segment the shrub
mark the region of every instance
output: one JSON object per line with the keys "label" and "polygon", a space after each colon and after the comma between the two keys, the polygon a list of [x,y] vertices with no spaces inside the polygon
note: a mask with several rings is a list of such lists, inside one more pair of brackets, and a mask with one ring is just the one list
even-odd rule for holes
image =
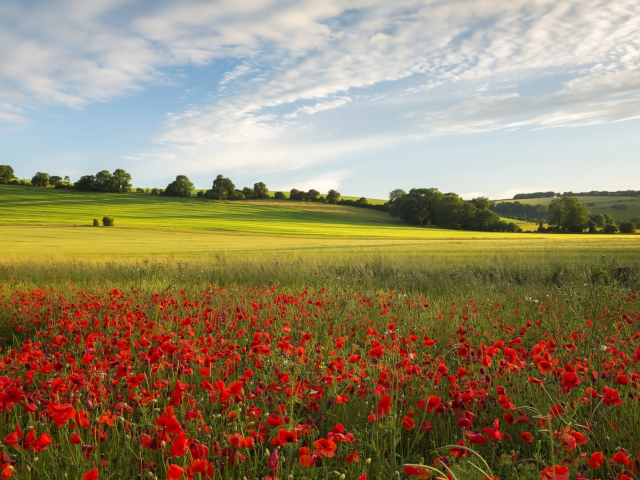
{"label": "shrub", "polygon": [[145,193],[145,189],[139,187],[137,188],[136,189],[136,193]]}
{"label": "shrub", "polygon": [[277,199],[285,199],[285,195],[284,192],[280,191],[276,191],[274,195],[274,198]]}
{"label": "shrub", "polygon": [[613,234],[618,232],[618,226],[614,224],[608,223],[603,227],[603,232],[607,234]]}
{"label": "shrub", "polygon": [[200,198],[204,197],[204,192],[205,191],[201,190],[197,192],[197,197]]}
{"label": "shrub", "polygon": [[621,222],[619,229],[620,233],[628,234],[632,234],[636,232],[636,225],[634,222],[628,221],[624,221],[626,222]]}
{"label": "shrub", "polygon": [[95,227],[99,226],[99,220],[96,218],[94,218],[93,221],[93,226]]}
{"label": "shrub", "polygon": [[102,220],[102,221],[103,226],[113,226],[114,224],[114,220],[113,218],[108,216],[104,216]]}

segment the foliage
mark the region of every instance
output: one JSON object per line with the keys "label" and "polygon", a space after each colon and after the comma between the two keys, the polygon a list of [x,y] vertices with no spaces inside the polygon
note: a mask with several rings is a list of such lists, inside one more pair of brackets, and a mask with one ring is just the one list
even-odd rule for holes
{"label": "foliage", "polygon": [[31,180],[31,185],[35,187],[45,187],[49,186],[50,178],[49,174],[41,172],[37,172]]}
{"label": "foliage", "polygon": [[113,218],[108,216],[104,216],[102,219],[102,222],[103,226],[107,227],[108,226],[113,226],[114,224],[114,220]]}
{"label": "foliage", "polygon": [[606,234],[614,234],[618,232],[618,226],[614,223],[608,223],[604,225],[603,232]]}
{"label": "foliage", "polygon": [[[204,195],[205,198],[209,198],[215,200],[235,200],[240,198],[241,191],[237,190],[233,182],[228,178],[220,174],[216,178],[213,182],[212,189],[208,190]],[[243,194],[241,198],[245,198]]]}
{"label": "foliage", "polygon": [[563,196],[555,199],[550,202],[548,209],[550,216],[550,223],[555,224],[558,230],[580,233],[587,229],[590,218],[590,213],[586,206],[576,197]]}
{"label": "foliage", "polygon": [[627,234],[632,234],[636,233],[636,225],[634,222],[626,221],[620,223],[619,228],[620,233]]}
{"label": "foliage", "polygon": [[337,203],[340,199],[341,195],[339,192],[334,189],[330,189],[326,197],[327,202],[333,204]]}
{"label": "foliage", "polygon": [[0,165],[0,184],[7,184],[11,182],[14,178],[15,176],[14,171],[12,167],[8,165]]}
{"label": "foliage", "polygon": [[523,193],[514,195],[513,199],[516,200],[520,199],[543,198],[548,198],[552,197],[559,196],[559,194],[551,191],[550,191],[545,192]]}
{"label": "foliage", "polygon": [[131,175],[122,169],[117,169],[112,173],[107,170],[103,170],[94,175],[84,175],[74,184],[74,188],[81,191],[92,191],[116,193],[125,193],[131,191]]}
{"label": "foliage", "polygon": [[516,218],[520,220],[528,219],[529,220],[547,220],[550,216],[546,205],[532,205],[516,201],[514,202],[500,202],[491,204],[489,207],[492,211],[502,216],[507,217]]}
{"label": "foliage", "polygon": [[93,226],[96,227],[100,225],[99,219],[95,218],[93,220]]}
{"label": "foliage", "polygon": [[280,191],[276,191],[274,194],[274,198],[277,199],[284,199],[286,198],[284,192]]}
{"label": "foliage", "polygon": [[164,193],[165,196],[176,197],[189,197],[194,189],[195,187],[188,177],[184,175],[178,175],[175,180],[168,185],[165,190]]}

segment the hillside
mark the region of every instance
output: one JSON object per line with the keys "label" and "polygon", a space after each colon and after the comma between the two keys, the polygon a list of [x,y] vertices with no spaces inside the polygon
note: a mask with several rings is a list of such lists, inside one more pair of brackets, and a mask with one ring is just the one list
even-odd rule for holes
{"label": "hillside", "polygon": [[0,186],[0,224],[39,224],[89,226],[94,218],[100,219],[104,216],[115,217],[116,227],[136,227],[235,233],[337,237],[400,238],[473,237],[492,235],[485,232],[456,231],[432,228],[419,228],[407,225],[391,218],[388,213],[349,206],[282,200],[219,202],[195,198],[174,198],[144,194],[110,194],[57,189],[43,189],[15,186]]}
{"label": "hillside", "polygon": [[[578,196],[579,200],[586,205],[592,214],[603,214],[608,213],[612,214],[617,221],[627,221],[640,216],[640,197],[599,196]],[[536,205],[549,205],[553,198],[548,197],[546,198],[522,199],[516,200],[510,199],[496,200],[496,203],[517,201],[523,204]]]}

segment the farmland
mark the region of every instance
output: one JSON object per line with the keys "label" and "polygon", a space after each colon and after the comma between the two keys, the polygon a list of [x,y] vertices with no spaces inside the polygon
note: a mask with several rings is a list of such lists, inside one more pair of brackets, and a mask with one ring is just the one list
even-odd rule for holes
{"label": "farmland", "polygon": [[[578,199],[585,204],[592,214],[603,214],[610,213],[619,221],[628,221],[634,218],[640,217],[640,197],[606,196],[579,196]],[[546,198],[518,199],[520,203],[532,205],[548,205],[553,198],[548,197]],[[507,202],[512,202],[517,201],[510,199],[500,201]]]}
{"label": "farmland", "polygon": [[[640,415],[638,305],[640,235],[555,235],[469,232],[407,226],[378,211],[336,205],[283,201],[214,202],[197,199],[169,199],[152,195],[118,195],[0,186],[0,320],[1,376],[0,471],[3,479],[65,478],[91,480],[107,478],[198,479],[289,478],[370,480],[398,478],[505,479],[632,478],[638,470],[639,429],[627,419]],[[115,227],[92,227],[91,220],[108,214],[116,219]]]}

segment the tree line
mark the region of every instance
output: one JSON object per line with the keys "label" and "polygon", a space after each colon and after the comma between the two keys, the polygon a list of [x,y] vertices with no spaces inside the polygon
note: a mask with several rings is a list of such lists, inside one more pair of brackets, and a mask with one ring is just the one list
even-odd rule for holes
{"label": "tree line", "polygon": [[546,192],[521,193],[514,195],[513,200],[559,197],[562,196],[580,197],[587,196],[629,196],[633,197],[640,196],[640,190],[621,190],[617,191],[600,191],[578,192],[574,192],[570,191],[562,193],[558,193],[550,191]]}
{"label": "tree line", "polygon": [[408,193],[401,189],[396,189],[389,194],[389,211],[392,217],[400,219],[408,223],[421,226],[436,226],[441,228],[483,231],[490,231],[517,232],[521,230],[516,223],[503,221],[496,213],[489,210],[490,202],[487,197],[478,197],[467,201],[454,193],[442,193],[436,188],[413,188]]}

